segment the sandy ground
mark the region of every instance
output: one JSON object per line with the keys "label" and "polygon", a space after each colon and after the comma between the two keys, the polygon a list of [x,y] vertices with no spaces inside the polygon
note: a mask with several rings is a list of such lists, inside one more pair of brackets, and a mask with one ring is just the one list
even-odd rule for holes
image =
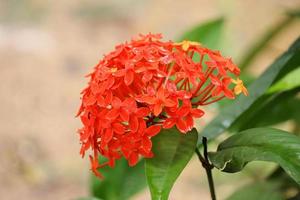
{"label": "sandy ground", "polygon": [[[226,26],[226,41],[231,47],[228,52],[238,59],[242,52],[265,30],[281,18],[280,14],[288,7],[293,8],[300,3],[296,0],[283,1],[277,0],[249,0],[245,1],[231,0],[206,1],[202,0],[173,1],[169,0],[127,0],[119,1],[115,0],[61,1],[47,1],[29,0],[25,1],[5,0],[0,0],[0,112],[0,199],[14,200],[18,199],[29,200],[64,200],[88,195],[88,159],[81,159],[79,155],[79,145],[76,129],[80,127],[79,120],[74,117],[80,101],[79,93],[85,85],[87,80],[83,78],[99,60],[104,53],[112,49],[114,45],[125,40],[138,33],[161,32],[169,39],[173,39],[179,36],[186,29],[206,20],[215,18],[223,15],[227,16],[228,22]],[[189,164],[177,182],[171,194],[170,199],[175,200],[183,200],[209,199],[209,195],[204,174],[195,158]],[[300,33],[299,22],[295,22],[283,35],[273,41],[268,51],[254,63],[254,72],[259,73],[264,69],[257,66],[266,66],[274,57],[282,52]],[[230,193],[234,187],[227,184],[226,179],[220,174],[217,181],[219,195],[224,197]],[[148,191],[144,191],[133,198],[137,200],[146,200],[150,199]],[[240,185],[238,177],[236,183]]]}

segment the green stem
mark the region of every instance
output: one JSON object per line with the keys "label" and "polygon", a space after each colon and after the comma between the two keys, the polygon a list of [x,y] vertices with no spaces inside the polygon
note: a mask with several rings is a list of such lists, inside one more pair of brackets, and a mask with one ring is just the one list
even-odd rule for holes
{"label": "green stem", "polygon": [[198,148],[195,149],[195,151],[198,157],[200,162],[201,162],[203,167],[205,168],[209,185],[209,186],[211,197],[212,200],[216,200],[216,197],[214,183],[212,173],[213,165],[211,165],[208,158],[207,143],[207,138],[203,136],[202,141],[204,149],[204,158],[201,154]]}

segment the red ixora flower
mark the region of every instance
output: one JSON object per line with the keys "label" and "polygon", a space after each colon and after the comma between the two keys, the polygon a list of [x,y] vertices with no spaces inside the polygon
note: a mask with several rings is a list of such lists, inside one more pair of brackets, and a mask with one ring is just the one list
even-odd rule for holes
{"label": "red ixora flower", "polygon": [[[77,116],[80,116],[83,126],[79,131],[82,146],[80,153],[83,157],[86,151],[91,149],[93,153],[89,156],[91,161],[91,169],[97,177],[101,177],[98,169],[107,165],[114,167],[116,160],[125,157],[131,166],[136,164],[140,156],[149,158],[153,156],[151,138],[160,132],[161,128],[168,129],[176,126],[178,130],[184,134],[191,130],[194,126],[194,119],[201,117],[205,114],[201,107],[225,98],[234,99],[235,95],[242,92],[247,95],[247,91],[239,77],[240,69],[234,64],[230,58],[224,58],[219,52],[208,49],[196,42],[185,41],[178,43],[161,41],[161,34],[151,34],[141,35],[137,38],[123,44],[116,46],[115,50],[105,56],[95,67],[93,72],[87,76],[91,79],[87,88],[82,91],[82,102]],[[106,157],[108,161],[100,164],[98,158],[100,156]]]}

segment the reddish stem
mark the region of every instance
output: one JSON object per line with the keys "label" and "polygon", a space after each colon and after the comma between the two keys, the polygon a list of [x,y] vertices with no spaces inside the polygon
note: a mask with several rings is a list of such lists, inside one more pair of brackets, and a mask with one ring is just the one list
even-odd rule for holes
{"label": "reddish stem", "polygon": [[[225,96],[224,95],[220,97],[213,100],[209,102],[205,103],[205,100],[204,102],[199,104],[200,105],[204,106],[202,105],[208,105],[212,103],[216,102],[224,98]],[[207,100],[208,100],[208,99],[207,98]]]}

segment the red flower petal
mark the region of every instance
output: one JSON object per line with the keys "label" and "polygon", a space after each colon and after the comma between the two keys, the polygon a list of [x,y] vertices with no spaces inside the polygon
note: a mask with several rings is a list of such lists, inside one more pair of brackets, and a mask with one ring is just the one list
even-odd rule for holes
{"label": "red flower petal", "polygon": [[145,152],[150,152],[152,147],[152,143],[150,139],[149,138],[144,136],[142,139],[142,148],[143,148]]}
{"label": "red flower petal", "polygon": [[177,110],[176,115],[182,117],[186,116],[189,112],[190,112],[191,108],[186,106],[183,106]]}
{"label": "red flower petal", "polygon": [[153,112],[155,116],[158,116],[162,111],[163,107],[162,103],[158,103],[160,102],[156,103],[154,106],[154,108]]}
{"label": "red flower petal", "polygon": [[80,140],[83,141],[87,140],[90,136],[91,134],[91,132],[86,130],[83,130],[80,134]]}
{"label": "red flower petal", "polygon": [[155,104],[156,100],[156,99],[157,98],[148,96],[145,96],[141,97],[136,97],[136,100],[140,102],[144,102],[150,104],[150,105]]}
{"label": "red flower petal", "polygon": [[91,169],[96,176],[102,179],[103,177],[98,171],[97,169],[99,168],[98,161],[96,158],[94,160],[92,156],[89,156],[91,164]]}
{"label": "red flower petal", "polygon": [[164,103],[166,107],[172,107],[176,105],[177,103],[171,99],[165,99]]}
{"label": "red flower petal", "polygon": [[147,116],[150,112],[149,108],[145,107],[140,107],[142,108],[138,108],[136,114],[138,118],[139,116],[139,118]]}
{"label": "red flower petal", "polygon": [[101,107],[105,107],[106,105],[104,97],[101,95],[100,94],[97,98],[97,104]]}
{"label": "red flower petal", "polygon": [[132,152],[129,157],[128,162],[129,162],[129,166],[133,166],[137,164],[138,160],[138,154],[134,152]]}
{"label": "red flower petal", "polygon": [[131,70],[127,70],[125,74],[124,81],[126,85],[129,85],[133,82],[134,78],[134,72]]}
{"label": "red flower petal", "polygon": [[128,121],[129,119],[129,112],[128,111],[124,109],[120,109],[120,113],[119,113],[122,120],[124,121]]}
{"label": "red flower petal", "polygon": [[115,158],[113,157],[109,157],[109,159],[108,164],[110,168],[111,166],[111,168],[115,167]]}
{"label": "red flower petal", "polygon": [[112,101],[113,96],[111,92],[108,92],[105,98],[105,104],[107,105],[111,103]]}
{"label": "red flower petal", "polygon": [[160,132],[161,128],[162,127],[155,125],[153,125],[149,127],[145,130],[145,134],[150,137],[152,137],[156,135]]}
{"label": "red flower petal", "polygon": [[123,134],[125,131],[125,127],[119,123],[113,123],[112,126],[114,131],[118,134]]}
{"label": "red flower petal", "polygon": [[225,86],[229,85],[232,81],[231,82],[231,78],[224,78],[222,81],[223,85]]}
{"label": "red flower petal", "polygon": [[163,126],[163,128],[167,129],[171,128],[176,124],[176,120],[175,120],[172,118],[168,118],[164,121]]}
{"label": "red flower petal", "polygon": [[92,104],[96,103],[97,100],[95,96],[94,95],[90,95],[90,96],[86,98],[85,103],[85,105],[89,106],[90,105],[94,105]]}
{"label": "red flower petal", "polygon": [[190,131],[194,126],[194,121],[192,117],[193,116],[188,115],[186,118],[186,120],[187,130]]}
{"label": "red flower petal", "polygon": [[119,109],[121,107],[122,103],[122,102],[118,97],[114,97],[112,101],[112,103],[111,103],[114,108]]}
{"label": "red flower petal", "polygon": [[115,119],[119,116],[120,112],[119,114],[119,109],[112,109],[106,114],[106,118],[110,120],[113,120]]}
{"label": "red flower petal", "polygon": [[143,82],[148,82],[152,79],[153,75],[152,73],[147,72],[145,73],[144,74],[142,78]]}
{"label": "red flower petal", "polygon": [[144,134],[147,127],[146,126],[146,122],[144,120],[140,119],[139,121],[139,125],[138,132],[141,133],[142,133],[142,136]]}
{"label": "red flower petal", "polygon": [[80,118],[82,123],[86,126],[90,126],[90,124],[91,124],[89,119],[85,116],[81,116]]}
{"label": "red flower petal", "polygon": [[223,91],[225,96],[231,99],[234,99],[235,98],[234,94],[231,90],[227,89],[224,89]]}
{"label": "red flower petal", "polygon": [[110,129],[106,129],[104,132],[103,136],[103,140],[106,144],[107,143],[112,139],[113,135],[113,131]]}
{"label": "red flower petal", "polygon": [[165,98],[165,94],[164,89],[163,87],[160,87],[157,92],[157,98],[160,99],[164,99]]}
{"label": "red flower petal", "polygon": [[188,127],[184,120],[180,118],[179,118],[176,123],[176,126],[179,131],[183,133],[186,133],[188,129]]}
{"label": "red flower petal", "polygon": [[192,109],[191,114],[192,112],[193,117],[198,118],[202,117],[204,115],[204,111],[199,109]]}
{"label": "red flower petal", "polygon": [[139,123],[138,120],[138,118],[134,115],[133,114],[130,118],[129,122],[129,126],[132,132],[137,132]]}

